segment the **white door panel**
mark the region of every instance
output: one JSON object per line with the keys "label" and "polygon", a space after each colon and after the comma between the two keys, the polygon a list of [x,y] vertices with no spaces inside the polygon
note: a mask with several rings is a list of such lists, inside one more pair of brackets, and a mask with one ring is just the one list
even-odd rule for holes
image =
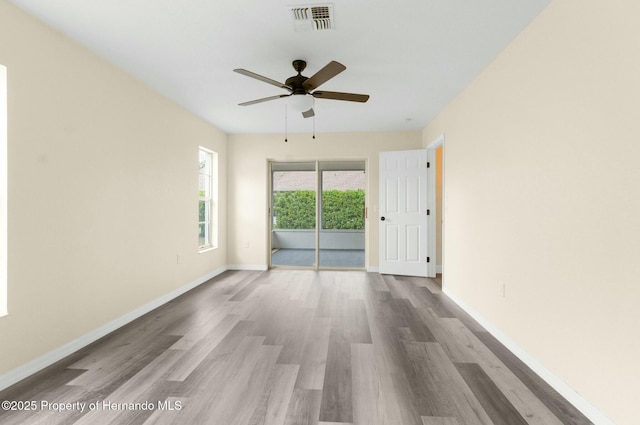
{"label": "white door panel", "polygon": [[380,213],[379,224],[380,246],[380,265],[379,269],[381,273],[420,276],[427,276],[427,184],[426,151],[422,150],[411,150],[409,151],[381,152],[380,157],[379,181],[380,197],[379,205]]}
{"label": "white door panel", "polygon": [[399,230],[397,225],[389,224],[385,225],[386,233],[387,243],[383,245],[386,247],[386,253],[385,260],[390,261],[399,261]]}

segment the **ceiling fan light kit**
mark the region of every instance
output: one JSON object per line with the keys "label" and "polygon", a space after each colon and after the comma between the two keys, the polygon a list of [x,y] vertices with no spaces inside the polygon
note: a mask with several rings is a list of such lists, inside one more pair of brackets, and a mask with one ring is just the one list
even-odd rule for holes
{"label": "ceiling fan light kit", "polygon": [[314,104],[314,97],[301,94],[295,94],[288,97],[288,104],[291,109],[297,112],[304,112],[309,110],[313,108]]}

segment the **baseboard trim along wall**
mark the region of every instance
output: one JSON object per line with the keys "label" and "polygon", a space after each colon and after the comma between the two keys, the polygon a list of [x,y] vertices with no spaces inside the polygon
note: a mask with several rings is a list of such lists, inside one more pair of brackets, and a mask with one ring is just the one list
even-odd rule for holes
{"label": "baseboard trim along wall", "polygon": [[228,267],[227,265],[227,270],[249,271],[267,271],[269,266],[265,265],[229,265]]}
{"label": "baseboard trim along wall", "polygon": [[596,425],[615,425],[615,423],[605,416],[602,412],[546,367],[534,357],[527,352],[499,329],[454,294],[446,290],[446,286],[443,291],[446,295],[471,316],[501,343],[552,387]]}
{"label": "baseboard trim along wall", "polygon": [[226,271],[229,267],[221,267],[199,278],[188,284],[142,306],[126,314],[43,355],[23,365],[0,376],[0,391],[32,375],[90,344],[114,331],[149,312],[157,308]]}

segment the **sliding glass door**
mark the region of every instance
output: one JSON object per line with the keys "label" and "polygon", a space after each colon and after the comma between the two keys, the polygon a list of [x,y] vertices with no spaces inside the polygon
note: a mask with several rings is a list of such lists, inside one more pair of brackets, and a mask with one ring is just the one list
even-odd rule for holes
{"label": "sliding glass door", "polygon": [[319,267],[334,268],[365,268],[365,186],[366,178],[364,167],[364,162],[320,162],[319,166],[321,188],[319,244]]}
{"label": "sliding glass door", "polygon": [[271,266],[315,268],[317,263],[316,246],[316,197],[316,190],[317,182],[315,162],[292,163],[271,163],[272,184],[271,205]]}
{"label": "sliding glass door", "polygon": [[275,267],[299,268],[360,269],[365,268],[365,196],[366,178],[364,161],[311,161],[307,162],[271,162],[271,238],[270,266]]}

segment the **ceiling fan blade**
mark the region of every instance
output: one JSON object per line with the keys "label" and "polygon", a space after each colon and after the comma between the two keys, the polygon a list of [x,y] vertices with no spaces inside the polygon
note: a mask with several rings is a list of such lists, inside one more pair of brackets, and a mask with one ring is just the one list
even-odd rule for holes
{"label": "ceiling fan blade", "polygon": [[234,72],[259,80],[278,87],[286,89],[290,91],[294,91],[291,87],[285,84],[281,83],[277,81],[252,72],[244,69],[234,69]]}
{"label": "ceiling fan blade", "polygon": [[239,104],[239,106],[246,106],[264,102],[290,96],[289,94],[285,94],[281,95],[278,95],[254,100],[245,102]]}
{"label": "ceiling fan blade", "polygon": [[341,92],[321,91],[317,91],[312,93],[311,93],[315,98],[330,99],[347,101],[360,102],[364,103],[369,99],[369,95],[363,94],[345,93]]}
{"label": "ceiling fan blade", "polygon": [[306,80],[303,84],[303,88],[308,92],[315,89],[325,82],[334,77],[347,68],[340,63],[335,61],[332,61],[312,76]]}
{"label": "ceiling fan blade", "polygon": [[303,118],[307,118],[315,116],[315,114],[313,108],[310,108],[309,110],[302,112],[302,114]]}

